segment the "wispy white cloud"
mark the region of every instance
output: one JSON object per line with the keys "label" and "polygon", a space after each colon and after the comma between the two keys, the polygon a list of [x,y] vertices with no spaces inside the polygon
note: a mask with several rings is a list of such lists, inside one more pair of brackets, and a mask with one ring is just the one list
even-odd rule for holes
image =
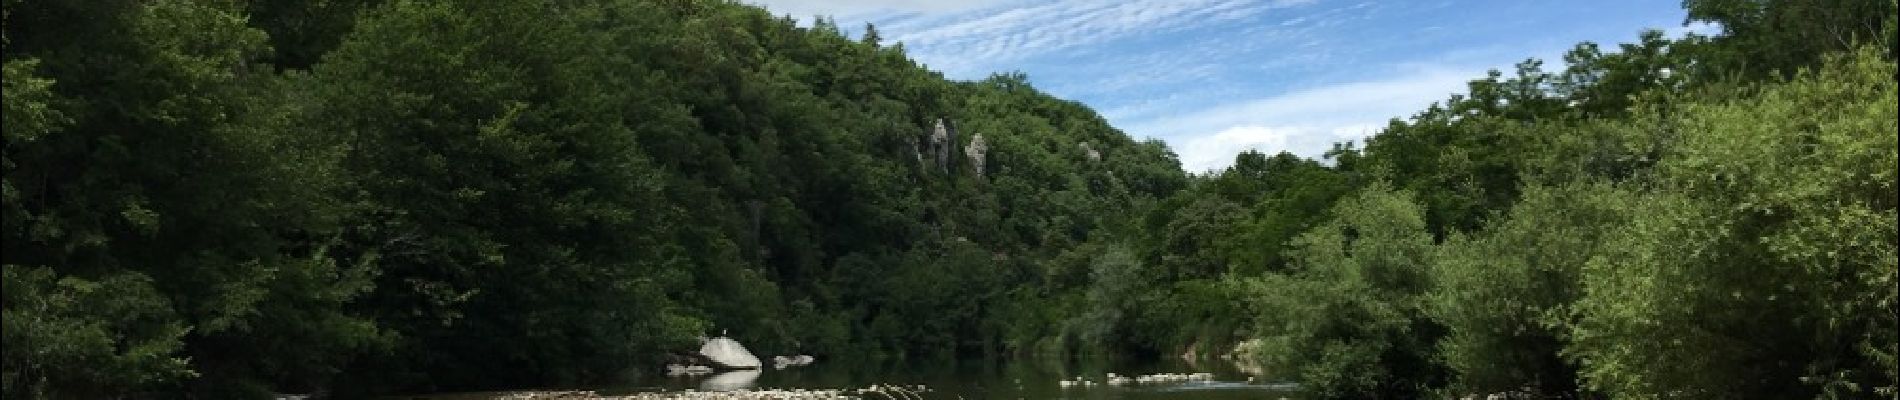
{"label": "wispy white cloud", "polygon": [[1244,125],[1234,126],[1210,135],[1189,137],[1177,140],[1176,149],[1185,170],[1196,173],[1219,170],[1230,165],[1238,153],[1249,150],[1270,154],[1287,151],[1304,156],[1315,158],[1336,143],[1362,140],[1384,126],[1375,124],[1349,124],[1328,127],[1314,126],[1276,126]]}
{"label": "wispy white cloud", "polygon": [[1554,61],[1578,40],[1628,40],[1641,27],[1663,27],[1670,36],[1720,33],[1720,26],[1701,24],[1671,28],[1682,14],[1670,4],[1643,0],[1603,0],[1614,4],[1582,3],[1532,4],[1503,0],[1474,4],[1466,2],[1267,0],[741,0],[761,3],[779,14],[834,16],[847,31],[874,21],[887,42],[902,41],[913,59],[954,79],[977,79],[996,71],[1027,71],[1038,86],[1058,96],[1085,101],[1130,135],[1168,140],[1188,170],[1197,172],[1227,166],[1237,152],[1250,149],[1318,157],[1334,143],[1364,139],[1395,117],[1404,117],[1465,88],[1464,84],[1490,68],[1506,69],[1528,55]]}
{"label": "wispy white cloud", "polygon": [[[1176,145],[1185,169],[1196,172],[1226,167],[1239,152],[1251,149],[1269,153],[1284,151],[1307,157],[1319,157],[1334,143],[1361,139],[1375,132],[1391,118],[1404,117],[1465,88],[1466,81],[1482,75],[1482,68],[1417,67],[1392,79],[1350,82],[1235,102],[1220,104],[1196,111],[1160,115],[1154,110],[1116,110],[1123,115],[1111,116],[1111,120],[1133,119],[1120,121],[1130,134],[1167,139]],[[1174,105],[1159,105],[1156,110],[1176,109]]]}
{"label": "wispy white cloud", "polygon": [[789,14],[802,19],[814,16],[828,16],[840,18],[852,18],[884,13],[929,13],[934,14],[964,12],[982,9],[1017,0],[965,0],[951,1],[929,0],[742,0],[743,2],[764,7],[776,14]]}
{"label": "wispy white cloud", "polygon": [[1021,60],[1141,37],[1245,19],[1266,11],[1311,3],[1317,0],[1065,0],[1033,4],[1012,4],[945,18],[924,18],[894,21],[891,25],[881,26],[889,39],[904,42],[916,58],[953,76],[973,77],[1001,70]]}

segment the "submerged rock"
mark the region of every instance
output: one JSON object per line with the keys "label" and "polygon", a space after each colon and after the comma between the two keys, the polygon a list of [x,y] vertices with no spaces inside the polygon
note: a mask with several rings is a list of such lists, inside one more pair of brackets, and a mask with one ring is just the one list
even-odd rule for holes
{"label": "submerged rock", "polygon": [[794,366],[803,366],[808,365],[815,361],[815,358],[809,355],[796,355],[794,356],[777,356],[773,357],[774,368],[779,369]]}

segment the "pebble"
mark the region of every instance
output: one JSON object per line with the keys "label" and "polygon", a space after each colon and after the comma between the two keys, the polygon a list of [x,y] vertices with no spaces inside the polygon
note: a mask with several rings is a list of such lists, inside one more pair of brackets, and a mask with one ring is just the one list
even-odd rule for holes
{"label": "pebble", "polygon": [[[1214,377],[1213,373],[1197,372],[1195,373],[1162,373],[1136,376],[1132,377],[1124,376],[1114,373],[1106,373],[1105,384],[1113,386],[1126,386],[1132,384],[1156,384],[1194,382],[1205,382],[1212,381]],[[1057,382],[1058,386],[1065,388],[1076,387],[1085,387],[1097,385],[1098,382],[1088,380],[1079,376],[1072,379],[1065,379]]]}

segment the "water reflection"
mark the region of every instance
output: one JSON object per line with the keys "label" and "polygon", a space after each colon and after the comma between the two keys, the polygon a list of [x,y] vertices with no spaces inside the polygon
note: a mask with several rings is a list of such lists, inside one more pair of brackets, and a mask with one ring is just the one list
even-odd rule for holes
{"label": "water reflection", "polygon": [[731,391],[749,389],[756,387],[756,382],[761,375],[761,371],[756,369],[750,370],[736,370],[716,374],[707,378],[699,384],[699,389],[706,391]]}

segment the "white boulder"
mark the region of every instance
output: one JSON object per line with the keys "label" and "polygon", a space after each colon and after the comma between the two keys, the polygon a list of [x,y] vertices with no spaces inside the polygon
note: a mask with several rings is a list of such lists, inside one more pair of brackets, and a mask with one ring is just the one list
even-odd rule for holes
{"label": "white boulder", "polygon": [[702,346],[699,353],[712,363],[721,368],[728,369],[757,369],[761,367],[761,363],[758,357],[753,354],[736,341],[725,337],[718,337],[707,340]]}

